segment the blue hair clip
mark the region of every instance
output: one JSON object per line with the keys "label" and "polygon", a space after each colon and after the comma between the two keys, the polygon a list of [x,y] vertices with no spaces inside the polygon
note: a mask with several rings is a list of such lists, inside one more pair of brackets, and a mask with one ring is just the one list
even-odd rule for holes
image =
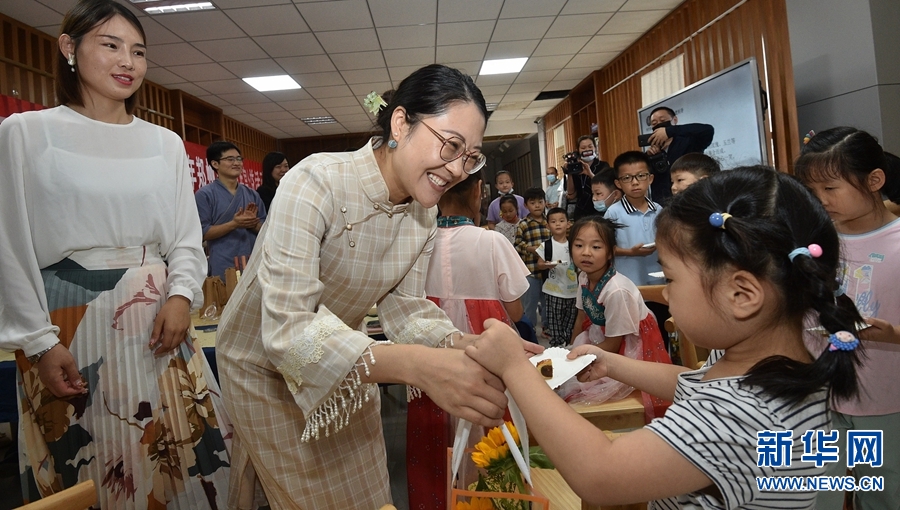
{"label": "blue hair clip", "polygon": [[724,213],[714,212],[709,217],[709,223],[714,227],[718,228],[725,229],[725,221],[733,216],[728,213]]}
{"label": "blue hair clip", "polygon": [[830,343],[829,350],[834,351],[838,350],[847,351],[856,349],[860,343],[857,337],[853,334],[847,331],[841,330],[829,336],[829,341]]}

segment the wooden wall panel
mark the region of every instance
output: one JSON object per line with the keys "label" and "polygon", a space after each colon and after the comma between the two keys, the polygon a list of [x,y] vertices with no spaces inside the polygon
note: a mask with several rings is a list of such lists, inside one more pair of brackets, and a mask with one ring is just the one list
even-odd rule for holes
{"label": "wooden wall panel", "polygon": [[42,105],[55,106],[56,102],[54,88],[54,66],[57,49],[57,43],[55,39],[41,32],[4,15],[0,14],[0,94]]}
{"label": "wooden wall panel", "polygon": [[[610,161],[619,153],[637,148],[635,138],[639,130],[636,112],[641,106],[640,76],[680,54],[684,55],[685,83],[690,85],[752,56],[756,57],[759,75],[768,94],[769,108],[766,114],[766,137],[774,156],[769,163],[786,172],[799,152],[799,139],[785,0],[687,0],[609,64],[589,77],[594,83],[599,121],[599,144],[602,157]],[[574,92],[544,117],[544,128],[548,133],[561,124],[570,122],[574,115],[570,103],[584,101],[576,96]],[[567,150],[574,150],[574,142],[580,134],[567,129]],[[681,45],[684,40],[732,8],[732,11]],[[548,147],[548,160],[554,152]],[[551,159],[547,164],[556,164]]]}
{"label": "wooden wall panel", "polygon": [[[57,39],[0,13],[0,94],[50,107],[56,106],[54,68],[58,50]],[[136,114],[139,118],[172,130],[185,139],[206,145],[215,139],[220,139],[221,127],[208,128],[209,136],[186,136],[185,114],[182,95],[146,80],[139,93],[140,97]],[[247,158],[261,162],[266,153],[276,150],[277,139],[225,116],[224,137],[239,146]],[[190,104],[189,112],[197,112],[196,101]],[[201,127],[208,123],[204,117]],[[189,127],[199,133],[197,126]]]}
{"label": "wooden wall panel", "polygon": [[169,90],[162,87],[152,82],[145,80],[139,92],[139,101],[135,115],[146,121],[166,128],[177,132],[174,125],[174,119],[173,112]]}
{"label": "wooden wall panel", "polygon": [[280,151],[285,154],[291,166],[312,154],[320,152],[341,152],[358,149],[366,144],[374,133],[355,133],[351,134],[329,135],[324,136],[286,139],[279,140]]}
{"label": "wooden wall panel", "polygon": [[226,140],[232,142],[240,148],[244,158],[250,160],[262,162],[266,154],[277,150],[277,139],[258,130],[226,116],[224,118],[224,136]]}

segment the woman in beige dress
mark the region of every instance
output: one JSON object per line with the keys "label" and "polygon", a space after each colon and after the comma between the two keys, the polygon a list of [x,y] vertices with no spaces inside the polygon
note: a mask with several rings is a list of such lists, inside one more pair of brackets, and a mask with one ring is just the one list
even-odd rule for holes
{"label": "woman in beige dress", "polygon": [[[391,501],[376,383],[402,383],[423,391],[449,413],[484,426],[499,425],[506,402],[502,385],[461,351],[469,341],[424,294],[424,281],[436,231],[436,203],[446,190],[483,166],[485,158],[480,151],[487,115],[484,98],[469,76],[441,65],[429,65],[406,77],[378,114],[377,123],[382,133],[356,152],[317,154],[305,159],[280,181],[278,196],[245,272],[220,321],[216,351],[225,399],[235,426],[230,507],[252,507],[255,481],[259,481],[272,508],[339,509],[378,508]],[[374,302],[378,305],[380,319],[389,342],[377,343],[366,335],[362,321]]]}

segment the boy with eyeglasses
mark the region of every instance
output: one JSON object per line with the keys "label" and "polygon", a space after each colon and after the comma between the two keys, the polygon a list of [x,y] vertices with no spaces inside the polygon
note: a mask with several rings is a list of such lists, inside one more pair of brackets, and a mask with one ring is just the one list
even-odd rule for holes
{"label": "boy with eyeglasses", "polygon": [[253,249],[257,235],[266,217],[267,213],[261,198],[256,191],[238,182],[239,178],[243,171],[243,159],[240,151],[234,144],[224,141],[212,143],[207,149],[207,161],[216,173],[216,180],[196,191],[195,198],[202,227],[203,239],[207,244],[209,256],[209,275],[224,278],[226,268],[233,267],[242,270]]}
{"label": "boy with eyeglasses", "polygon": [[609,207],[604,217],[623,226],[616,233],[615,268],[637,285],[660,284],[663,279],[651,277],[649,273],[661,271],[655,246],[656,218],[663,207],[647,198],[647,192],[654,178],[650,170],[650,162],[647,155],[639,151],[629,151],[619,155],[614,162],[615,184],[623,193],[623,198]]}

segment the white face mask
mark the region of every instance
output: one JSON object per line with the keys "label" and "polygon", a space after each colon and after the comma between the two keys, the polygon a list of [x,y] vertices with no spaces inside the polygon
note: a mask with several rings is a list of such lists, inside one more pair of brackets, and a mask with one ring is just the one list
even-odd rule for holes
{"label": "white face mask", "polygon": [[593,150],[585,150],[587,151],[582,151],[581,155],[581,159],[586,162],[590,162],[593,161],[596,157]]}

